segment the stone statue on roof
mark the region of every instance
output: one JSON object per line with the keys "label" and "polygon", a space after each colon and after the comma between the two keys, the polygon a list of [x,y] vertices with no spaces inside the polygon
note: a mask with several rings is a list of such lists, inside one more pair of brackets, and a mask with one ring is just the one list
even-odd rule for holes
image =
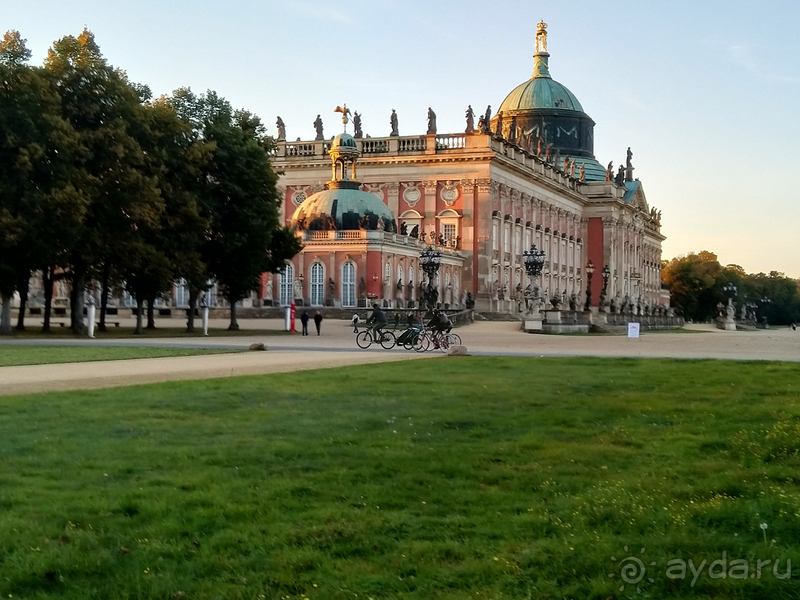
{"label": "stone statue on roof", "polygon": [[361,118],[361,116],[356,110],[353,114],[353,119],[354,133],[353,137],[359,139],[363,137]]}
{"label": "stone statue on roof", "polygon": [[474,122],[475,114],[470,104],[466,112],[466,127],[465,134],[471,134],[475,132],[474,126]]}
{"label": "stone statue on roof", "polygon": [[318,114],[316,119],[313,124],[316,132],[316,136],[315,140],[318,141],[324,140],[323,127],[323,123],[320,115]]}
{"label": "stone statue on roof", "polygon": [[496,126],[496,132],[495,130],[496,135],[502,138],[503,136],[503,117],[502,112],[498,113],[497,117]]}
{"label": "stone statue on roof", "polygon": [[613,161],[609,161],[606,172],[606,181],[610,183],[613,179]]}
{"label": "stone statue on roof", "polygon": [[279,115],[277,118],[276,125],[278,130],[277,141],[285,141],[286,137],[286,130],[285,125],[281,117]]}
{"label": "stone statue on roof", "polygon": [[482,133],[490,133],[490,123],[492,111],[491,110],[491,105],[488,105],[483,118],[483,127],[481,130]]}
{"label": "stone statue on roof", "polygon": [[427,134],[437,134],[436,116],[435,112],[429,106],[427,115],[428,121],[428,125]]}
{"label": "stone statue on roof", "polygon": [[398,120],[395,109],[392,109],[392,112],[390,118],[391,131],[390,136],[394,137],[399,136],[398,125]]}

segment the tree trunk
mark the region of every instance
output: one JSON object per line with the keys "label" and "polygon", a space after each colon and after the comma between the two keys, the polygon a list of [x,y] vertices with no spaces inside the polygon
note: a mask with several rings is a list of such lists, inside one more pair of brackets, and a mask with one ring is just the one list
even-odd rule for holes
{"label": "tree trunk", "polygon": [[12,335],[11,311],[12,294],[2,293],[4,294],[0,294],[0,301],[2,301],[2,308],[0,308],[0,335]]}
{"label": "tree trunk", "polygon": [[73,270],[72,290],[70,295],[71,299],[71,328],[74,333],[79,334],[84,334],[86,330],[83,317],[84,301],[84,292],[86,273],[85,269],[81,267]]}
{"label": "tree trunk", "polygon": [[110,267],[107,261],[103,268],[103,274],[101,298],[101,309],[98,330],[102,332],[106,332],[106,318],[109,293],[109,289]]}
{"label": "tree trunk", "polygon": [[154,306],[155,298],[148,298],[147,303],[148,306],[147,311],[147,329],[151,330],[155,329],[154,314]]}
{"label": "tree trunk", "polygon": [[189,289],[189,308],[187,318],[187,333],[194,333],[195,331],[194,321],[195,315],[195,307],[197,303],[197,299],[198,293],[194,288],[190,286]]}
{"label": "tree trunk", "polygon": [[17,325],[16,326],[16,330],[25,331],[25,312],[29,294],[30,276],[30,272],[28,272],[26,277],[21,278],[19,290],[20,292],[20,302]]}
{"label": "tree trunk", "polygon": [[227,330],[239,330],[240,328],[237,320],[236,311],[236,302],[230,302],[230,324]]}
{"label": "tree trunk", "polygon": [[134,334],[139,335],[143,334],[143,307],[144,301],[137,296],[136,301],[137,305],[136,314],[136,325],[135,329]]}
{"label": "tree trunk", "polygon": [[50,324],[52,305],[54,278],[55,267],[46,267],[43,272],[43,283],[45,298],[44,321],[42,332],[47,333],[51,332]]}

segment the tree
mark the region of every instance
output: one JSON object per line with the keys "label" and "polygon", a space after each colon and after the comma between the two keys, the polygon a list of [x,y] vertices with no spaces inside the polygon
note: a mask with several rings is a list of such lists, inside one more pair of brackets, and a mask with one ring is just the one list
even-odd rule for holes
{"label": "tree", "polygon": [[131,253],[142,247],[137,241],[136,227],[157,225],[163,206],[157,184],[157,178],[145,168],[146,156],[132,132],[141,118],[142,100],[148,93],[146,89],[132,85],[123,72],[113,69],[103,58],[91,32],[85,29],[78,37],[67,36],[55,42],[48,53],[45,68],[60,89],[60,114],[77,132],[84,157],[76,166],[73,175],[73,187],[82,191],[87,201],[86,216],[77,228],[67,261],[72,282],[71,309],[73,331],[80,332],[83,328],[83,292],[92,268],[106,268],[121,256],[134,263],[138,261]]}
{"label": "tree", "polygon": [[721,289],[716,289],[716,284],[722,269],[715,254],[707,251],[703,251],[697,254],[691,253],[686,256],[677,257],[665,263],[662,269],[662,280],[669,288],[673,305],[689,320],[704,320],[712,317],[716,312],[716,306],[719,301]]}
{"label": "tree", "polygon": [[213,92],[197,97],[188,90],[178,90],[173,97],[173,104],[211,146],[210,157],[204,168],[200,193],[202,212],[208,216],[209,226],[203,248],[203,257],[209,273],[216,279],[231,308],[230,329],[239,329],[235,306],[250,292],[259,288],[261,275],[265,272],[278,272],[286,261],[299,252],[301,246],[295,235],[279,222],[280,199],[276,189],[277,177],[268,160],[272,143],[258,117],[246,111],[233,111],[229,103]]}
{"label": "tree", "polygon": [[[9,300],[15,290],[20,291],[22,301],[18,323],[18,328],[24,328],[25,305],[31,272],[51,266],[70,241],[68,232],[86,214],[83,196],[69,183],[73,162],[79,153],[75,132],[67,122],[60,118],[60,100],[55,87],[43,69],[27,65],[30,54],[18,31],[8,31],[0,42],[0,250],[0,292],[3,296],[5,309],[0,329],[7,333],[10,329]],[[52,289],[45,286],[46,301],[52,296]]]}

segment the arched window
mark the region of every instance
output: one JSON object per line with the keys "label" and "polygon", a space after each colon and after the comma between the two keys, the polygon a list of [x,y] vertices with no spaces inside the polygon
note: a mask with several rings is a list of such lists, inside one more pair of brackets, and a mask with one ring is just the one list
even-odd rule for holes
{"label": "arched window", "polygon": [[397,273],[398,281],[403,281],[404,273],[403,267],[400,265],[398,265]]}
{"label": "arched window", "polygon": [[391,266],[390,262],[387,262],[385,266],[384,277],[385,280],[390,280],[391,278]]}
{"label": "arched window", "polygon": [[311,279],[310,302],[312,306],[322,306],[324,302],[324,296],[325,280],[324,267],[320,262],[316,262],[311,266],[310,275]]}
{"label": "arched window", "polygon": [[279,273],[280,284],[279,301],[281,306],[289,306],[293,301],[293,286],[294,280],[293,269],[293,265],[287,263],[283,270]]}
{"label": "arched window", "polygon": [[342,307],[356,307],[356,272],[355,265],[351,262],[345,262],[342,268]]}

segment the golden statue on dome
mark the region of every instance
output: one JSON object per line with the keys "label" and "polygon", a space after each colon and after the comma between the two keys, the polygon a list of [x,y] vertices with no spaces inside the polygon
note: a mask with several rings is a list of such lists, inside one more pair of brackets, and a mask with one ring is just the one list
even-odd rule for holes
{"label": "golden statue on dome", "polygon": [[536,52],[547,52],[547,29],[548,25],[542,20],[537,25],[536,42]]}

